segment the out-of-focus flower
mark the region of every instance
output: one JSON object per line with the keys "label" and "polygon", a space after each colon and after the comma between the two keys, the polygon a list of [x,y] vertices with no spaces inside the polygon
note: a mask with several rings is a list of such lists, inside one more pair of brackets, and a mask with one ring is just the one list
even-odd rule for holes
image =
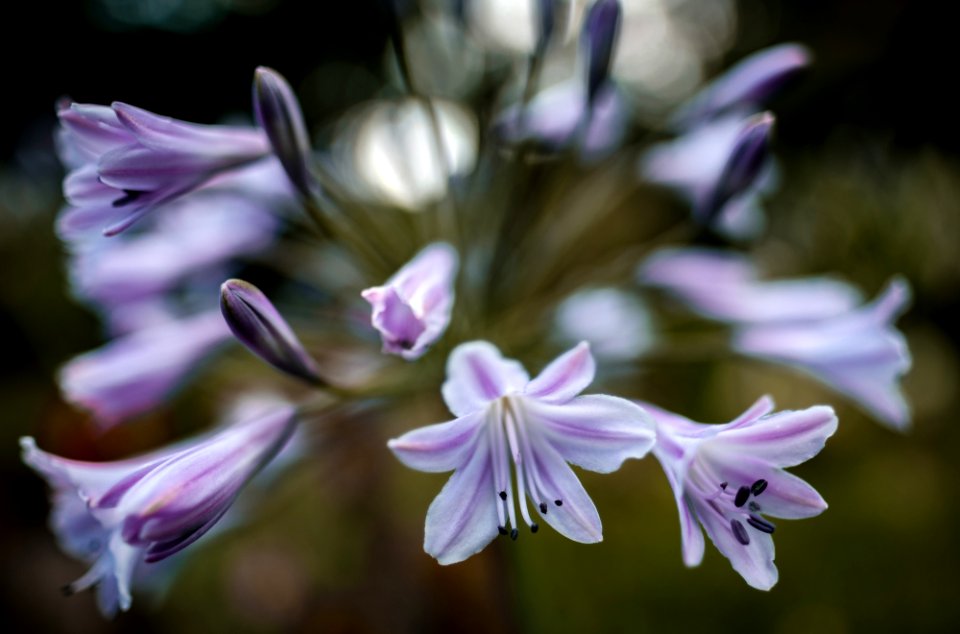
{"label": "out-of-focus flower", "polygon": [[230,339],[230,332],[218,311],[214,310],[140,330],[118,338],[99,348],[74,358],[61,369],[59,380],[65,398],[72,403],[90,411],[101,426],[110,427],[151,409],[163,401],[182,381],[194,367],[220,344]]}
{"label": "out-of-focus flower", "polygon": [[217,176],[249,164],[269,154],[271,146],[263,132],[253,128],[197,125],[162,116],[116,101],[112,106],[65,104],[59,108],[61,157],[71,170],[64,182],[64,194],[71,206],[65,209],[57,222],[61,235],[69,239],[100,228],[107,235],[113,235],[126,229],[158,205],[172,200],[202,185]]}
{"label": "out-of-focus flower", "polygon": [[555,321],[559,336],[566,342],[575,341],[588,341],[593,353],[602,360],[623,361],[637,358],[654,344],[652,318],[644,304],[635,296],[614,288],[592,288],[580,291],[568,297],[558,306]]}
{"label": "out-of-focus flower", "polygon": [[253,88],[254,98],[254,108],[257,120],[269,139],[274,152],[283,166],[290,180],[303,195],[309,196],[313,188],[313,179],[310,168],[310,143],[305,122],[298,102],[291,88],[284,78],[274,70],[264,67],[260,67],[256,70]]}
{"label": "out-of-focus flower", "polygon": [[67,588],[72,593],[97,585],[100,609],[108,617],[131,606],[130,586],[137,567],[161,561],[189,546],[211,529],[228,510],[246,483],[283,448],[296,426],[295,409],[286,406],[230,426],[214,434],[136,458],[113,462],[95,463],[65,459],[39,450],[32,438],[22,438],[23,461],[44,477],[53,489],[54,509],[51,524],[64,551],[93,564],[89,571]]}
{"label": "out-of-focus flower", "polygon": [[650,412],[657,424],[657,442],[653,451],[663,468],[674,492],[680,516],[683,559],[687,566],[698,566],[703,557],[705,544],[698,522],[722,554],[729,559],[734,569],[754,588],[768,590],[777,582],[778,572],[774,562],[773,525],[764,515],[787,519],[797,519],[816,516],[828,507],[818,492],[804,481],[782,470],[807,461],[818,453],[837,428],[837,419],[831,407],[817,406],[799,411],[785,411],[772,414],[773,401],[765,396],[734,421],[723,425],[700,424],[645,403],[643,407]]}
{"label": "out-of-focus flower", "polygon": [[742,327],[734,335],[733,347],[743,354],[789,365],[805,371],[854,400],[879,421],[897,430],[906,430],[910,424],[910,411],[898,381],[911,368],[911,357],[904,337],[892,324],[904,310],[910,301],[910,289],[905,280],[896,277],[874,302],[844,314],[821,319],[790,323],[759,323]]}
{"label": "out-of-focus flower", "polygon": [[622,12],[619,0],[597,0],[587,10],[582,33],[582,45],[584,53],[588,102],[592,102],[603,84],[607,81],[618,35]]}
{"label": "out-of-focus flower", "polygon": [[422,356],[443,333],[449,323],[454,300],[454,284],[459,264],[458,254],[453,247],[445,243],[434,243],[426,247],[392,276],[383,286],[372,287],[363,291],[361,296],[372,305],[371,324],[380,332],[383,344],[383,352],[398,355],[408,360],[414,360]]}
{"label": "out-of-focus flower", "polygon": [[[602,527],[596,508],[567,462],[604,474],[617,470],[626,458],[642,458],[652,447],[655,435],[650,417],[638,406],[627,400],[603,395],[576,396],[593,380],[595,363],[585,342],[557,358],[532,381],[518,362],[503,358],[497,348],[486,342],[470,342],[455,349],[448,360],[447,379],[442,390],[445,402],[457,419],[417,429],[389,442],[389,447],[408,467],[427,472],[456,471],[427,510],[424,550],[444,565],[459,562],[482,550],[498,533],[518,537],[515,505],[532,532],[539,530],[527,507],[527,496],[544,520],[569,539],[587,544],[602,541]],[[516,492],[510,470],[512,461],[515,474]]]}
{"label": "out-of-focus flower", "polygon": [[315,384],[320,382],[316,365],[285,320],[263,293],[253,285],[242,280],[230,279],[221,285],[221,310],[224,318],[234,335],[252,352],[279,370]]}

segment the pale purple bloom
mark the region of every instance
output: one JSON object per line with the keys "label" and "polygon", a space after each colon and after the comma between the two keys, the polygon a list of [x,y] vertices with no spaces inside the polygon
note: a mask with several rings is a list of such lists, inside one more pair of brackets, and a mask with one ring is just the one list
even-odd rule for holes
{"label": "pale purple bloom", "polygon": [[99,348],[74,358],[61,369],[59,381],[64,397],[72,403],[90,411],[101,426],[109,427],[149,410],[161,403],[203,359],[222,343],[230,339],[230,332],[218,311],[214,310],[140,330],[118,338]]}
{"label": "pale purple bloom", "polygon": [[837,419],[831,407],[817,406],[804,410],[773,413],[773,401],[765,396],[734,421],[721,425],[700,424],[648,404],[643,404],[657,422],[657,442],[653,451],[663,468],[674,492],[680,515],[683,561],[689,567],[697,566],[703,559],[705,544],[699,523],[721,553],[729,559],[734,569],[754,588],[768,590],[777,582],[778,572],[774,563],[773,524],[764,515],[787,519],[809,518],[819,514],[828,507],[817,491],[804,481],[782,470],[806,461],[818,454],[837,427]]}
{"label": "pale purple bloom", "polygon": [[428,510],[425,526],[424,550],[444,565],[459,562],[482,550],[498,533],[518,538],[517,510],[532,532],[539,530],[527,508],[527,497],[544,520],[565,537],[583,544],[602,540],[602,528],[597,509],[567,462],[604,474],[617,470],[625,459],[643,457],[653,446],[655,435],[650,417],[637,405],[624,399],[602,395],[577,396],[594,379],[595,363],[585,342],[557,358],[532,381],[518,361],[503,358],[497,348],[485,341],[459,345],[449,357],[442,395],[455,420],[420,428],[390,441],[388,445],[402,462],[411,468],[431,473],[456,470]]}
{"label": "pale purple bloom", "polygon": [[763,323],[811,320],[843,315],[853,310],[861,302],[861,295],[854,287],[840,281],[824,277],[811,277],[785,280],[761,281],[755,266],[749,258],[736,252],[701,248],[662,249],[649,257],[638,270],[638,280],[644,284],[663,288],[680,299],[696,312],[708,318],[735,323]]}
{"label": "pale purple bloom", "polygon": [[911,359],[905,338],[892,324],[910,302],[910,288],[904,279],[895,278],[874,302],[840,315],[799,322],[780,322],[760,323],[744,326],[735,333],[733,347],[743,354],[790,365],[805,371],[854,400],[879,421],[895,429],[904,430],[910,426],[910,411],[899,384],[900,378],[911,368]]}
{"label": "pale purple bloom", "polygon": [[314,182],[310,168],[310,144],[305,121],[297,99],[288,83],[278,72],[265,67],[256,68],[253,91],[255,112],[259,124],[269,139],[274,152],[282,164],[290,180],[303,195],[310,195]]}
{"label": "pale purple bloom", "polygon": [[409,262],[400,269],[382,286],[368,288],[361,294],[372,306],[371,324],[381,333],[384,353],[399,355],[408,360],[414,360],[423,355],[442,334],[449,323],[454,300],[454,284],[459,264],[456,250],[447,243],[433,243],[422,250]]}
{"label": "pale purple bloom", "polygon": [[226,322],[237,339],[255,354],[278,369],[311,383],[320,383],[316,364],[304,348],[284,318],[264,294],[251,283],[232,278],[221,285],[221,311]]}
{"label": "pale purple bloom", "polygon": [[555,324],[560,338],[565,342],[588,341],[593,352],[600,360],[617,361],[628,361],[637,358],[653,346],[656,338],[650,313],[642,301],[636,296],[611,287],[583,289],[569,296],[558,305],[555,317]]}
{"label": "pale purple bloom", "polygon": [[64,194],[70,205],[60,216],[57,226],[64,237],[71,238],[101,228],[106,236],[122,232],[158,205],[172,200],[199,187],[214,177],[239,168],[268,155],[271,148],[264,132],[253,128],[197,125],[162,116],[116,101],[111,107],[70,103],[59,108],[61,157],[71,170],[64,182]]}
{"label": "pale purple bloom", "polygon": [[228,510],[246,483],[283,448],[296,426],[295,409],[286,406],[233,425],[211,435],[136,458],[112,462],[96,463],[66,459],[38,450],[33,438],[21,438],[24,462],[41,474],[54,490],[51,525],[64,551],[93,565],[88,572],[67,588],[71,593],[97,585],[100,610],[109,616],[131,605],[130,585],[138,569],[160,562],[189,546],[211,529]]}
{"label": "pale purple bloom", "polygon": [[811,63],[811,54],[807,48],[799,44],[787,43],[761,50],[747,57],[731,68],[698,93],[690,102],[679,110],[674,117],[674,124],[681,128],[689,128],[734,111],[747,113],[759,111],[779,91]]}

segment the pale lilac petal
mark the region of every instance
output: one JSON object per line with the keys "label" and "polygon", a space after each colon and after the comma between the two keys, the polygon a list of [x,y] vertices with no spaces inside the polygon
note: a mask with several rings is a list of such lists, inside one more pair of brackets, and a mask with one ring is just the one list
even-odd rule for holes
{"label": "pale lilac petal", "polygon": [[452,413],[459,417],[484,408],[491,402],[507,394],[522,392],[529,382],[529,377],[522,365],[516,361],[504,358],[496,347],[484,341],[476,341],[459,345],[449,356],[447,366],[447,379],[443,385],[442,392],[445,402]]}
{"label": "pale lilac petal", "polygon": [[696,501],[695,506],[698,517],[711,540],[722,554],[727,557],[733,567],[751,587],[761,590],[770,590],[778,581],[778,571],[773,562],[775,554],[774,544],[771,536],[748,527],[744,529],[749,533],[750,544],[742,545],[735,537],[728,518],[717,512],[707,503]]}
{"label": "pale lilac petal", "polygon": [[534,442],[534,468],[547,500],[533,500],[535,506],[544,501],[548,510],[545,514],[538,508],[539,515],[559,533],[574,541],[582,543],[596,543],[602,541],[602,524],[595,505],[572,470],[557,451],[548,442]]}
{"label": "pale lilac petal", "polygon": [[730,430],[751,425],[761,418],[771,413],[775,406],[773,399],[769,395],[765,395],[760,398],[744,412],[731,422],[724,426],[725,434],[728,434]]}
{"label": "pale lilac petal", "polygon": [[388,442],[388,446],[402,463],[413,469],[426,472],[446,472],[463,466],[468,456],[476,452],[476,446],[482,426],[488,422],[488,412],[478,411],[447,422],[428,426],[416,429]]}
{"label": "pale lilac petal", "polygon": [[608,473],[618,470],[625,459],[644,457],[652,447],[656,437],[653,419],[639,406],[629,400],[603,395],[586,395],[562,404],[554,404],[529,400],[524,401],[520,416],[541,429],[545,439],[566,461],[595,472]]}
{"label": "pale lilac petal", "polygon": [[596,365],[587,342],[582,342],[556,359],[543,369],[540,374],[529,383],[524,393],[528,397],[549,403],[564,403],[577,395],[592,382],[595,374]]}
{"label": "pale lilac petal", "polygon": [[789,467],[803,463],[819,453],[825,445],[827,439],[836,432],[838,421],[833,409],[827,406],[816,406],[804,410],[779,412],[756,420],[751,424],[728,428],[701,447],[701,451],[718,451],[730,456],[749,455],[779,467]]}
{"label": "pale lilac petal", "polygon": [[482,549],[498,535],[498,520],[488,441],[484,435],[478,442],[474,451],[467,462],[453,474],[429,507],[425,524],[424,550],[445,566],[465,560]]}
{"label": "pale lilac petal", "polygon": [[[695,567],[701,563],[705,552],[705,542],[702,530],[689,503],[686,498],[682,478],[682,455],[671,455],[667,452],[662,451],[659,446],[654,453],[661,465],[673,492],[678,509],[681,533],[681,542],[682,556],[684,563],[687,567]],[[662,440],[667,440],[661,437],[657,444]]]}

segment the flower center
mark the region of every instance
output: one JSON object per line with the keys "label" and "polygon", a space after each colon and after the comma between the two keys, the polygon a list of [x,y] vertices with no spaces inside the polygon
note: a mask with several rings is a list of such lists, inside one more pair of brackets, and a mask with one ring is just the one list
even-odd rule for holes
{"label": "flower center", "polygon": [[765,534],[772,534],[775,530],[775,525],[761,515],[763,510],[758,499],[768,487],[768,481],[762,478],[734,487],[727,481],[721,481],[716,484],[719,479],[710,467],[697,460],[690,473],[690,483],[696,495],[700,497],[710,510],[718,515],[729,527],[736,540],[743,546],[747,546],[751,543],[750,528]]}

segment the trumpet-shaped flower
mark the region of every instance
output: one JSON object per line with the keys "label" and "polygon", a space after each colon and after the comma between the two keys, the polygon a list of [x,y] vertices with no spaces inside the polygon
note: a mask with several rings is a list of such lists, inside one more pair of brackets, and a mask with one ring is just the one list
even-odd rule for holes
{"label": "trumpet-shaped flower", "polygon": [[419,471],[438,472],[456,470],[428,510],[425,526],[424,550],[444,565],[459,562],[482,550],[498,533],[518,538],[517,511],[533,533],[539,530],[527,507],[528,497],[541,518],[561,534],[577,542],[592,543],[602,540],[602,528],[597,509],[567,462],[595,472],[608,473],[617,470],[626,458],[642,458],[652,447],[655,436],[652,420],[639,406],[627,400],[605,395],[577,396],[594,379],[595,363],[585,342],[557,358],[532,381],[518,361],[503,358],[497,348],[486,342],[470,342],[457,347],[448,359],[447,378],[442,389],[444,399],[456,420],[419,428],[389,442],[389,447],[404,464]]}
{"label": "trumpet-shaped flower", "polygon": [[831,407],[817,406],[804,410],[773,413],[773,401],[765,396],[734,421],[723,425],[700,424],[648,404],[643,404],[657,422],[657,442],[653,451],[663,468],[674,492],[680,516],[683,561],[690,567],[699,565],[704,555],[705,543],[698,522],[716,546],[748,584],[757,589],[768,590],[777,582],[778,572],[774,563],[773,524],[764,515],[788,520],[816,516],[828,507],[818,492],[804,481],[782,470],[809,460],[819,452],[837,427],[837,419]]}
{"label": "trumpet-shaped flower", "polygon": [[381,333],[384,353],[399,355],[408,360],[415,360],[424,354],[432,343],[440,337],[449,323],[454,300],[454,283],[459,264],[456,250],[447,243],[434,243],[426,247],[398,271],[382,286],[368,288],[361,294],[372,306],[371,324]]}
{"label": "trumpet-shaped flower", "polygon": [[108,616],[131,605],[130,584],[138,568],[159,562],[186,548],[210,530],[231,506],[247,482],[283,448],[296,427],[295,409],[287,405],[228,427],[209,436],[136,458],[113,462],[97,463],[66,459],[38,449],[33,438],[22,438],[23,460],[47,480],[53,490],[53,510],[51,524],[64,551],[93,564],[89,571],[65,589],[71,593],[97,585],[100,609]]}
{"label": "trumpet-shaped flower", "polygon": [[59,109],[61,157],[71,170],[64,182],[64,194],[70,205],[59,218],[59,230],[64,237],[73,238],[95,228],[102,229],[105,235],[114,235],[126,229],[154,208],[199,187],[213,178],[269,155],[270,144],[263,132],[253,128],[191,124],[155,114],[116,101],[111,107],[85,104],[66,104]]}

